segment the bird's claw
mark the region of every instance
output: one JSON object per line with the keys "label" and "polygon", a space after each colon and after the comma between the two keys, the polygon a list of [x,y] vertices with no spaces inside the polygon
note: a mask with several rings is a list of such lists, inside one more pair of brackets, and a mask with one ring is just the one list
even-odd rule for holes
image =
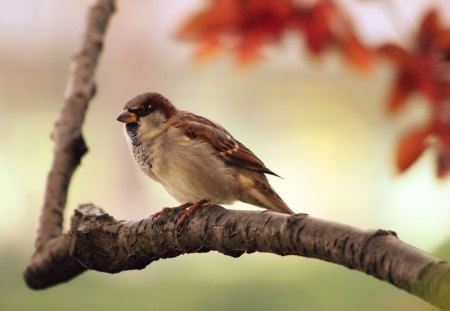
{"label": "bird's claw", "polygon": [[152,219],[155,219],[169,212],[174,209],[178,209],[185,210],[194,204],[190,203],[186,203],[176,207],[172,208],[168,207],[164,207],[161,211],[154,213],[156,214],[151,215]]}
{"label": "bird's claw", "polygon": [[[182,205],[182,206],[184,210],[180,214],[176,224],[178,230],[190,216],[198,210],[202,208],[205,204],[209,202],[209,200],[204,199],[192,204],[193,203],[189,203]],[[186,207],[183,205],[187,205]]]}
{"label": "bird's claw", "polygon": [[167,207],[163,208],[161,211],[154,213],[156,214],[151,215],[152,219],[155,219],[163,215],[164,214],[168,213],[168,212],[173,209],[172,208]]}

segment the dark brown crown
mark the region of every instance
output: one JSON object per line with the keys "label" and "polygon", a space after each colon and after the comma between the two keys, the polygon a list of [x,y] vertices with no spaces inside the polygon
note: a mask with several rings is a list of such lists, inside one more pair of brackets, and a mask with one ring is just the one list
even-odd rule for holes
{"label": "dark brown crown", "polygon": [[151,113],[155,111],[160,111],[164,114],[167,119],[171,117],[175,113],[177,109],[167,98],[160,94],[155,92],[149,92],[138,95],[126,103],[123,109],[135,113],[138,117],[142,117]]}

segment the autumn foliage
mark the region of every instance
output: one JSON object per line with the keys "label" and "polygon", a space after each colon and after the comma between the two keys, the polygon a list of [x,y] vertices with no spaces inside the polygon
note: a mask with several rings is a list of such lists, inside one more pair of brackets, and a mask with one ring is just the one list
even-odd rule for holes
{"label": "autumn foliage", "polygon": [[266,45],[277,43],[286,32],[298,33],[304,37],[307,49],[312,55],[317,56],[332,48],[340,51],[346,60],[357,67],[363,69],[369,69],[371,64],[372,52],[361,44],[354,34],[352,26],[346,17],[332,1],[320,1],[313,5],[301,5],[300,1],[284,0],[214,0],[209,2],[209,6],[189,19],[180,30],[180,36],[197,42],[199,47],[197,53],[197,57],[205,57],[221,49],[228,49],[236,53],[237,59],[240,63],[247,63],[261,58],[261,49]]}
{"label": "autumn foliage", "polygon": [[358,37],[350,20],[344,11],[331,0],[306,1],[298,0],[209,0],[208,5],[192,16],[181,28],[179,34],[181,38],[197,42],[197,57],[204,58],[221,50],[225,50],[235,54],[238,63],[249,63],[262,58],[262,51],[265,46],[277,44],[286,33],[293,33],[302,38],[309,53],[316,58],[331,50],[337,51],[351,66],[364,71],[370,71],[374,62],[381,58],[391,60],[395,73],[395,79],[387,99],[387,109],[390,114],[399,114],[412,94],[420,94],[427,98],[431,117],[427,124],[419,128],[413,128],[401,138],[398,146],[396,166],[399,172],[404,172],[413,164],[427,148],[433,148],[437,161],[437,175],[441,178],[447,175],[450,170],[450,29],[442,24],[436,10],[429,11],[421,21],[412,44],[408,47],[392,43],[376,48],[365,46]]}
{"label": "autumn foliage", "polygon": [[435,151],[437,159],[437,176],[442,177],[446,176],[450,168],[450,28],[445,28],[439,21],[438,13],[434,10],[425,14],[418,31],[413,46],[406,48],[391,44],[386,45],[380,48],[380,53],[393,61],[397,75],[388,100],[388,110],[392,113],[398,113],[407,102],[408,98],[415,93],[420,93],[428,99],[431,116],[429,122],[425,127],[418,129],[413,129],[400,140],[397,156],[397,166],[400,172],[410,167],[427,147],[432,147]]}

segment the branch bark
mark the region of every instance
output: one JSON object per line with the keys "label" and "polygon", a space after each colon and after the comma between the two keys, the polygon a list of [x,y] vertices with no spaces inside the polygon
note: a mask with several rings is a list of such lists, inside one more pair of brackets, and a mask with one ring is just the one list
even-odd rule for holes
{"label": "branch bark", "polygon": [[[59,251],[55,254],[50,254],[46,264],[68,266],[60,259],[75,260],[88,269],[110,273],[117,273],[125,270],[142,269],[155,260],[175,257],[183,254],[216,251],[234,257],[238,257],[245,253],[266,252],[282,255],[295,255],[320,259],[364,272],[421,298],[445,310],[450,310],[450,265],[399,240],[394,232],[382,230],[362,230],[346,225],[320,219],[304,214],[292,216],[272,212],[238,211],[228,210],[216,205],[209,205],[196,212],[188,223],[177,229],[176,223],[181,210],[176,208],[156,219],[152,217],[138,221],[118,221],[99,208],[91,204],[79,206],[72,218],[71,231],[58,240]],[[68,280],[74,275],[59,275],[59,280],[45,271],[35,275],[34,284],[44,287]]]}
{"label": "branch bark", "polygon": [[35,246],[35,252],[24,272],[24,278],[30,288],[41,289],[69,280],[87,269],[113,273],[131,269],[141,269],[156,260],[174,257],[187,253],[197,253],[215,250],[229,256],[238,257],[245,253],[268,252],[280,255],[295,255],[321,259],[364,272],[387,282],[446,310],[450,310],[450,265],[400,241],[393,232],[381,230],[364,231],[345,225],[319,219],[303,214],[291,216],[270,212],[231,211],[218,206],[208,206],[195,213],[192,219],[178,230],[175,224],[181,210],[174,209],[158,218],[149,218],[137,222],[117,221],[102,210],[90,204],[79,207],[72,218],[71,229],[68,233],[62,233],[63,214],[66,203],[67,193],[72,175],[87,150],[81,131],[88,104],[95,92],[94,73],[101,50],[106,27],[115,7],[115,0],[97,0],[96,4],[90,9],[82,45],[74,60],[61,113],[56,122],[52,136],[55,142],[54,157],[48,177]]}
{"label": "branch bark", "polygon": [[[90,99],[94,96],[96,87],[94,79],[94,73],[100,53],[102,49],[103,41],[108,22],[115,8],[115,0],[99,0],[90,9],[87,17],[86,26],[81,46],[73,61],[69,78],[66,88],[66,93],[60,114],[55,123],[52,135],[54,142],[54,157],[47,179],[43,206],[41,212],[35,244],[35,252],[29,265],[24,272],[25,279],[30,287],[39,287],[39,284],[33,284],[33,275],[39,271],[51,274],[77,275],[86,269],[68,256],[68,252],[61,251],[63,247],[67,245],[67,236],[62,234],[63,215],[66,203],[69,184],[72,176],[82,157],[87,151],[87,147],[81,133],[81,129]],[[47,263],[49,259],[57,260],[62,266]]]}
{"label": "branch bark", "polygon": [[79,208],[75,214],[70,235],[70,256],[89,269],[111,273],[116,273],[124,270],[141,269],[156,260],[175,257],[187,253],[202,253],[214,250],[233,257],[238,257],[245,253],[266,252],[281,255],[295,255],[324,260],[366,273],[406,291],[446,310],[450,310],[450,265],[399,240],[394,232],[382,230],[362,230],[346,225],[320,219],[304,214],[292,216],[273,212],[237,211],[228,210],[216,205],[207,206],[196,213],[187,225],[177,228],[176,224],[180,211],[176,209],[156,219],[150,218],[135,222],[117,221],[102,210],[92,205],[84,205]]}

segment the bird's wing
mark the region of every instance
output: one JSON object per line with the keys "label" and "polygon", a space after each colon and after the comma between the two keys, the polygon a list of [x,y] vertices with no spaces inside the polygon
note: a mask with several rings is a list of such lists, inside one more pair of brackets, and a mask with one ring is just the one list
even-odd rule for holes
{"label": "bird's wing", "polygon": [[227,164],[245,168],[263,173],[279,176],[266,167],[262,161],[251,151],[241,143],[233,138],[232,135],[221,126],[207,119],[187,112],[184,117],[181,118],[173,125],[179,129],[191,140],[200,140],[209,144],[215,151],[216,156],[220,157]]}

